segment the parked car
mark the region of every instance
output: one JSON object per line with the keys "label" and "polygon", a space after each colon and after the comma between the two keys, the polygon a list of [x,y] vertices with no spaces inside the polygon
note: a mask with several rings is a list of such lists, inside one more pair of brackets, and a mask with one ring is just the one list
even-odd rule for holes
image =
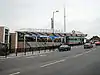
{"label": "parked car", "polygon": [[93,48],[93,44],[89,43],[85,43],[87,44],[84,44],[84,49],[91,48]]}
{"label": "parked car", "polygon": [[96,47],[97,46],[100,45],[100,42],[95,42]]}
{"label": "parked car", "polygon": [[57,49],[60,51],[70,51],[71,50],[71,46],[66,45],[62,45]]}

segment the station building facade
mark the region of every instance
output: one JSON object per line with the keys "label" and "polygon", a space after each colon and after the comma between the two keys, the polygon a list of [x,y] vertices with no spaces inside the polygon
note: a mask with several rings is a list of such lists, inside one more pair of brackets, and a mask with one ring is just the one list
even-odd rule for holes
{"label": "station building facade", "polygon": [[84,44],[84,40],[87,35],[88,34],[84,34],[81,32],[77,31],[73,31],[69,33],[65,33],[58,31],[60,30],[56,30],[55,29],[54,34],[51,29],[34,29],[28,28],[30,29],[21,29],[14,32],[16,33],[11,33],[11,48],[12,50],[16,50],[17,49],[19,51],[23,51],[25,48],[28,49],[31,47],[41,47],[50,46],[55,45],[53,46],[60,45],[61,43],[70,44]]}
{"label": "station building facade", "polygon": [[0,41],[1,43],[5,43],[7,44],[10,51],[12,52],[16,52],[16,50],[21,51],[25,50],[26,49],[34,48],[35,47],[43,47],[52,46],[56,46],[62,44],[62,43],[67,44],[83,44],[84,42],[84,40],[87,35],[88,34],[83,34],[82,32],[78,31],[73,31],[69,33],[65,33],[60,31],[61,30],[55,30],[54,32],[50,29],[38,29],[26,28],[18,30],[13,33],[11,33],[9,32],[9,28],[5,27],[6,26],[1,26],[0,29]]}
{"label": "station building facade", "polygon": [[4,26],[0,26],[0,43],[6,43],[8,46],[9,48],[10,42],[9,44],[10,39],[10,35],[9,28]]}

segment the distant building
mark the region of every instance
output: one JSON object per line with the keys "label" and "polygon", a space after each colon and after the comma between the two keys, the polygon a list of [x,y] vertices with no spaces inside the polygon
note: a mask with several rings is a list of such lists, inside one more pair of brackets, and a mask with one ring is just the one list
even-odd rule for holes
{"label": "distant building", "polygon": [[10,33],[10,50],[11,52],[15,52],[16,39],[16,33]]}
{"label": "distant building", "polygon": [[8,44],[9,47],[9,36],[10,32],[9,34],[9,28],[8,28],[4,26],[0,26],[0,41],[1,43],[5,43]]}
{"label": "distant building", "polygon": [[[29,49],[30,47],[34,48],[32,47],[39,47],[52,46],[53,44],[55,45],[59,45],[64,41],[67,43],[72,44],[82,44],[84,43],[84,39],[87,35],[88,34],[84,34],[81,32],[77,31],[73,31],[70,33],[64,33],[58,30],[56,30],[55,29],[54,34],[51,29],[33,29],[29,28],[27,29],[26,27],[25,29],[21,29],[16,31],[15,33],[11,33],[10,38],[11,36],[11,50],[23,51],[25,49],[23,48]],[[64,39],[65,35],[67,37],[68,35],[69,39],[65,39],[67,40]]]}
{"label": "distant building", "polygon": [[84,38],[88,35],[86,34],[81,33],[83,32],[73,30],[72,32],[64,36],[64,43],[70,45],[80,45],[85,43],[86,42],[86,38]]}
{"label": "distant building", "polygon": [[[15,33],[12,33],[10,34],[11,40],[10,44],[11,43],[10,49],[11,47],[11,50],[23,51],[25,47],[26,49],[27,47],[27,49],[31,47],[29,46],[34,47],[48,46],[47,45],[49,46],[52,46],[53,39],[55,38],[54,42],[56,42],[56,44],[60,44],[61,43],[61,39],[60,36],[61,38],[64,34],[65,33],[61,33],[60,30],[55,30],[54,32],[56,33],[52,33],[52,30],[50,29],[36,29],[29,28],[25,28],[15,31]],[[46,45],[45,44],[46,41]],[[54,36],[56,37],[53,37]]]}
{"label": "distant building", "polygon": [[9,28],[8,28],[4,26],[0,26],[0,41],[1,43],[5,43],[7,44],[10,51],[11,52],[13,52],[20,51],[20,52],[25,50],[26,49],[35,48],[33,47],[38,47],[53,46],[51,45],[55,46],[59,45],[64,42],[64,43],[69,44],[83,44],[84,42],[84,40],[87,35],[88,34],[83,34],[83,33],[79,31],[75,31],[73,30],[72,32],[68,33],[61,32],[60,30],[54,30],[54,32],[50,29],[39,29],[25,28],[18,30],[13,33],[9,33]]}
{"label": "distant building", "polygon": [[96,36],[93,36],[90,40],[90,41],[95,42],[100,41],[100,37]]}
{"label": "distant building", "polygon": [[10,43],[9,42],[10,37],[9,34],[9,28],[8,28],[4,26],[0,26],[0,55],[5,55],[6,54],[7,56],[7,51],[8,53]]}

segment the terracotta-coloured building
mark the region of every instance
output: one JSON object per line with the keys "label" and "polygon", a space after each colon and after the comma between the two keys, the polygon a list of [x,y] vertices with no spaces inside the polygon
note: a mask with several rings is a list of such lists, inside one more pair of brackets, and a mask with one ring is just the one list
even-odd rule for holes
{"label": "terracotta-coloured building", "polygon": [[9,32],[9,28],[8,28],[4,26],[0,26],[0,41],[1,43],[5,43],[8,44],[8,48],[9,46],[9,37],[10,33]]}

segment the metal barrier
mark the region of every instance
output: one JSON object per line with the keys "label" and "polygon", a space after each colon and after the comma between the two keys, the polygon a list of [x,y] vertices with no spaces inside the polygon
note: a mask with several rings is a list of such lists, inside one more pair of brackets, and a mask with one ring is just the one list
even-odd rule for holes
{"label": "metal barrier", "polygon": [[54,50],[60,46],[60,44],[59,43],[55,44],[52,44],[52,41],[51,43],[45,42],[41,42],[33,43],[35,42],[31,43],[33,42],[29,43],[31,42],[26,42],[26,48],[25,49],[23,48],[19,48],[15,50],[16,55],[16,57],[19,52],[24,52],[24,55],[28,54],[25,52],[30,52],[28,51],[32,52],[33,55],[34,53],[34,52],[38,51],[39,53],[44,50],[45,53],[47,50],[52,51],[56,51]]}

